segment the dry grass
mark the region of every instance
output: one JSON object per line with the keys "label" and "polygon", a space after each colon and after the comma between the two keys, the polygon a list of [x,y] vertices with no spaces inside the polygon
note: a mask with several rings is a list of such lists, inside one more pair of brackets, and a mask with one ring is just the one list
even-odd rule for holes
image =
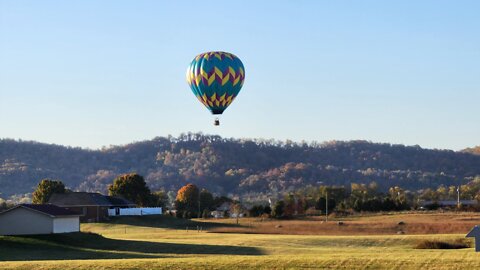
{"label": "dry grass", "polygon": [[244,233],[267,234],[284,234],[307,235],[376,235],[399,234],[443,234],[466,233],[475,225],[480,224],[480,214],[476,213],[437,213],[410,213],[388,214],[363,215],[348,217],[330,218],[328,222],[324,222],[324,217],[311,217],[300,220],[272,220],[252,219],[243,219],[240,224],[243,227],[219,227],[211,229],[212,232],[225,233]]}
{"label": "dry grass", "polygon": [[[100,235],[85,234],[79,239],[59,239],[46,237],[2,237],[3,248],[0,252],[0,269],[36,269],[47,270],[62,269],[66,270],[97,269],[170,269],[236,269],[240,270],[253,269],[480,269],[480,258],[472,248],[451,250],[439,249],[414,249],[415,244],[424,241],[454,243],[466,234],[396,235],[359,235],[358,228],[355,235],[342,236],[330,235],[246,234],[201,232],[181,229],[184,224],[175,220],[155,219],[140,219],[139,224],[133,224],[138,219],[123,219],[113,223],[81,224],[82,231],[96,233]],[[464,222],[474,222],[478,215],[464,214],[431,214],[427,216],[412,214],[359,216],[340,219],[346,224],[338,227],[339,219],[322,225],[332,226],[332,232],[347,228],[352,229],[352,224],[359,224],[366,231],[376,223],[387,224],[391,226],[408,226],[416,223],[449,222],[455,225]],[[319,219],[280,221],[283,225],[278,230],[287,229],[286,233],[293,234],[292,229],[300,230],[303,222],[320,223]],[[233,220],[208,220],[217,223],[207,227],[212,230],[222,226],[232,229]],[[256,223],[276,225],[277,221],[261,221],[253,219],[241,219],[242,226]],[[312,229],[306,229],[305,234],[312,234]],[[176,225],[172,228],[166,228],[165,224]],[[404,221],[406,225],[398,225],[399,221]],[[223,226],[221,222],[231,223]]]}

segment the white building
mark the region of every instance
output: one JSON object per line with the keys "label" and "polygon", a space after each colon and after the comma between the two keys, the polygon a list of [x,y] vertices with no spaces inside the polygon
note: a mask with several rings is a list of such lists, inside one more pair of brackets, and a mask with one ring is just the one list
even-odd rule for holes
{"label": "white building", "polygon": [[46,234],[59,233],[78,232],[80,229],[79,215],[66,209],[54,205],[44,204],[21,204],[0,213],[0,235],[23,235]]}

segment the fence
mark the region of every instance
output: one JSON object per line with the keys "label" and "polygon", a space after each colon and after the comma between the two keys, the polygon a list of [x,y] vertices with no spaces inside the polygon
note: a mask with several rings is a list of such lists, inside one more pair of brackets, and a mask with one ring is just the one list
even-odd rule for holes
{"label": "fence", "polygon": [[122,208],[108,209],[108,215],[111,216],[133,216],[152,215],[161,215],[162,213],[162,208],[160,207],[152,207],[150,208]]}

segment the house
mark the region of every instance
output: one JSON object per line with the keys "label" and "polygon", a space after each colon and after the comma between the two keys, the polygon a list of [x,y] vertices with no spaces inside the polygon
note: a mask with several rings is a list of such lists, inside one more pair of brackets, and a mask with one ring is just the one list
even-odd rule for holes
{"label": "house", "polygon": [[98,222],[108,220],[108,210],[111,209],[118,211],[122,208],[127,208],[136,207],[135,203],[125,199],[117,197],[103,195],[99,193],[79,192],[70,192],[66,193],[56,193],[51,196],[47,203],[63,207],[80,215],[80,222]]}
{"label": "house", "polygon": [[60,233],[77,232],[80,230],[79,215],[74,212],[54,205],[40,204],[21,204],[0,213],[0,235],[24,235],[45,234]]}
{"label": "house", "polygon": [[229,215],[230,210],[231,206],[231,203],[229,202],[225,202],[223,203],[213,211],[211,212],[211,216],[215,218],[224,218],[224,217]]}
{"label": "house", "polygon": [[[213,217],[216,218],[222,218],[226,217],[237,218],[237,213],[232,213],[231,210],[233,203],[229,202],[225,202],[223,203],[213,211],[209,214]],[[243,217],[245,216],[243,206],[242,208],[238,214],[238,217]]]}

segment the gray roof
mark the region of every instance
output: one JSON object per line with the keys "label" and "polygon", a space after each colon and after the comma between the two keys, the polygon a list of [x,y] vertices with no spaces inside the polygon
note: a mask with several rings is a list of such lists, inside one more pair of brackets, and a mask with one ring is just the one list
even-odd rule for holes
{"label": "gray roof", "polygon": [[45,214],[52,217],[67,216],[80,216],[76,213],[71,211],[64,208],[49,204],[20,204],[18,205],[13,207],[5,211],[0,213],[1,214],[19,208],[24,208]]}
{"label": "gray roof", "polygon": [[54,193],[49,199],[48,203],[60,206],[109,206],[107,207],[116,206],[130,206],[135,205],[134,203],[122,198],[115,197],[105,196],[99,193],[79,192],[70,192],[66,193]]}

